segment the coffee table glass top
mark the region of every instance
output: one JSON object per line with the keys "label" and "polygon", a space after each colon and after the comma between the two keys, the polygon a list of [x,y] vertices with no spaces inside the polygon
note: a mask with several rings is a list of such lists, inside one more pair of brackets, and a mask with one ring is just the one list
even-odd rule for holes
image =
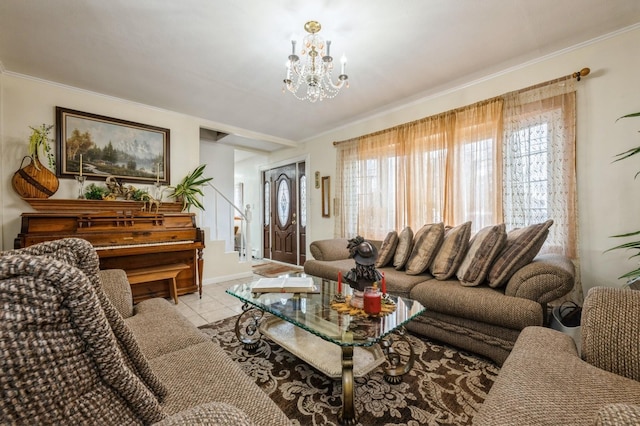
{"label": "coffee table glass top", "polygon": [[[403,297],[389,296],[396,305],[395,311],[386,315],[378,317],[360,317],[338,312],[331,308],[331,302],[336,294],[337,282],[316,277],[312,277],[319,293],[253,293],[252,288],[255,282],[239,284],[229,288],[226,292],[259,309],[265,311],[296,325],[328,341],[341,346],[370,346],[376,343],[382,338],[401,327],[413,318],[423,312],[425,308],[417,301]],[[343,292],[344,296],[351,295],[351,288],[343,283]]]}

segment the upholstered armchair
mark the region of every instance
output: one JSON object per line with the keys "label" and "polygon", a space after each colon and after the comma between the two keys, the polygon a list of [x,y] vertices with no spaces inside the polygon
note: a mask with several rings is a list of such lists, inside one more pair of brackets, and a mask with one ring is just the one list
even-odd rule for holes
{"label": "upholstered armchair", "polygon": [[232,425],[247,425],[252,424],[242,411],[228,404],[214,403],[199,405],[170,416],[165,413],[161,404],[166,395],[166,389],[151,369],[121,317],[100,288],[97,253],[87,241],[79,239],[66,239],[39,244],[25,249],[0,252],[0,391],[4,397],[0,401],[0,424],[149,424],[160,422],[164,425],[211,424]]}
{"label": "upholstered armchair", "polygon": [[640,425],[640,291],[628,289],[597,287],[590,290],[584,302],[582,317],[582,347],[579,355],[572,337],[551,329],[539,327],[528,327],[523,330],[474,420],[474,425],[591,425]]}

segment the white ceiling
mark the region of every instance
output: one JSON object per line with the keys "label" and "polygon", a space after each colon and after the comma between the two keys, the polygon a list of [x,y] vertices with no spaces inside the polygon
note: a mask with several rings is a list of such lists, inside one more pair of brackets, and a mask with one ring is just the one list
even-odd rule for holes
{"label": "white ceiling", "polygon": [[[107,0],[0,0],[0,64],[6,72],[22,74],[211,120],[218,130],[235,135],[239,144],[249,144],[250,148],[270,151],[302,141],[363,118],[558,51],[640,22],[640,0],[327,0],[323,1],[283,0]],[[281,92],[291,35],[301,38],[305,21],[316,20],[322,24],[321,36],[331,40],[333,57],[347,56],[350,87],[333,99],[313,104],[296,100],[291,94]]]}

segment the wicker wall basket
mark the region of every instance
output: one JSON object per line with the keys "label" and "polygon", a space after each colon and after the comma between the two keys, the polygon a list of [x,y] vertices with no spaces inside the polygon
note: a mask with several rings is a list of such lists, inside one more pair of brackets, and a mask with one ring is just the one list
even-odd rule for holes
{"label": "wicker wall basket", "polygon": [[[37,158],[27,156],[22,159],[21,167],[18,171],[14,173],[12,180],[13,189],[23,198],[48,198],[54,194],[58,189],[59,185],[59,181],[55,174],[41,164]],[[24,162],[27,158],[32,159],[30,163],[23,167]]]}

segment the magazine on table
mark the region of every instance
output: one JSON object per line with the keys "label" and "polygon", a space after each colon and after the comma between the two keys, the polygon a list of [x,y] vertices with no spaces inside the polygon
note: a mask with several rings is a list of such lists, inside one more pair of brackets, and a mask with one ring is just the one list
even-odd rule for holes
{"label": "magazine on table", "polygon": [[313,278],[309,277],[286,277],[268,278],[260,278],[252,288],[252,291],[256,293],[316,293],[318,290],[314,283]]}

